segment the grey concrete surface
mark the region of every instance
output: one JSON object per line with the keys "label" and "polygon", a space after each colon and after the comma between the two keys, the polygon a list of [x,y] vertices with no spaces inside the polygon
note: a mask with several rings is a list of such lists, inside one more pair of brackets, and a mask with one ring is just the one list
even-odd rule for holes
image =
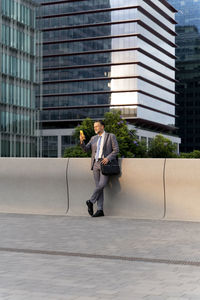
{"label": "grey concrete surface", "polygon": [[14,214],[0,214],[0,300],[23,300],[27,299],[42,300],[98,300],[103,299],[138,300],[142,299],[151,300],[200,299],[200,228],[199,223],[191,222],[160,221],[156,220],[140,220],[106,217],[101,218],[62,216],[24,215]]}
{"label": "grey concrete surface", "polygon": [[68,208],[68,193],[66,181],[66,175],[68,159],[63,159],[21,158],[0,158],[0,211],[3,212],[47,214],[65,214]]}
{"label": "grey concrete surface", "polygon": [[196,221],[200,222],[200,190],[199,186],[200,180],[200,159],[166,159],[166,172],[165,176],[166,180],[166,218],[175,220]]}

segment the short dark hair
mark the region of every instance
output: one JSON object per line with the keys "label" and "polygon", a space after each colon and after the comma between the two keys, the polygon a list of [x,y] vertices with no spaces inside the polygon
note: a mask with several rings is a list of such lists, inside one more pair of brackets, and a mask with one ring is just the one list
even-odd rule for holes
{"label": "short dark hair", "polygon": [[103,120],[98,120],[93,123],[97,123],[97,122],[104,126],[105,128],[105,124]]}

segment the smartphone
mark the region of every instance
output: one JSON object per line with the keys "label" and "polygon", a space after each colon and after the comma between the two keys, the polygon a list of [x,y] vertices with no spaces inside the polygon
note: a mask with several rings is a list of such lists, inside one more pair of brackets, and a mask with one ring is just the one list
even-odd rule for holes
{"label": "smartphone", "polygon": [[80,134],[85,140],[85,134],[84,136],[83,130],[80,130]]}

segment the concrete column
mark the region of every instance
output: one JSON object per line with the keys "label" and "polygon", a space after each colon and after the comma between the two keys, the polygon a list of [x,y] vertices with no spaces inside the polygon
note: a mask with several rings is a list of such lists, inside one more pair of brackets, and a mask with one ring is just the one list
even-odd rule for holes
{"label": "concrete column", "polygon": [[62,144],[61,135],[58,135],[58,158],[61,158],[62,156]]}
{"label": "concrete column", "polygon": [[0,131],[0,158],[2,155],[2,136]]}

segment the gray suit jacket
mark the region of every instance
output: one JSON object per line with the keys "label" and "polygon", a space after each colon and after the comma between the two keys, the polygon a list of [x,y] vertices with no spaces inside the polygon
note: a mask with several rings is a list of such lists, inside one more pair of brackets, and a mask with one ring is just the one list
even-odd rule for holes
{"label": "gray suit jacket", "polygon": [[[119,151],[119,148],[117,140],[115,135],[111,133],[109,133],[109,136],[107,139],[108,133],[106,132],[105,131],[104,144],[104,149],[103,153],[104,157],[108,159],[110,161],[116,158],[117,155]],[[97,145],[98,135],[96,135],[92,137],[89,142],[85,145],[85,143],[80,144],[81,148],[86,152],[91,150],[92,151],[91,164],[91,170],[93,170],[93,166],[95,161],[95,156],[97,148]]]}

